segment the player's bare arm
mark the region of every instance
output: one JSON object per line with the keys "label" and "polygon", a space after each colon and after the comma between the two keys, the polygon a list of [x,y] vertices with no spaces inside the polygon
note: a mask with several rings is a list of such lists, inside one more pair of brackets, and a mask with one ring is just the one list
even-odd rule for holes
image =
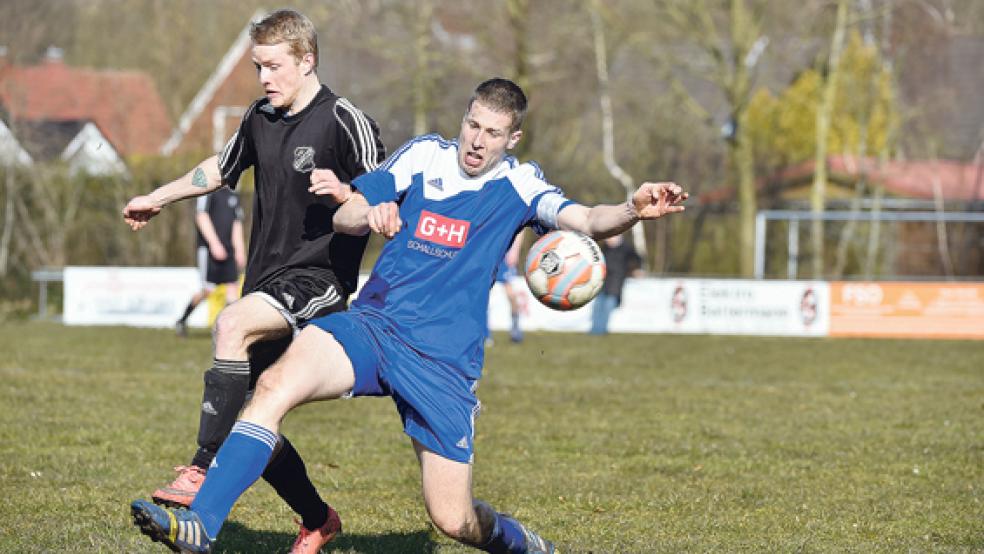
{"label": "player's bare arm", "polygon": [[314,169],[311,173],[311,185],[308,190],[314,194],[320,196],[328,195],[334,198],[334,200],[340,204],[347,202],[353,195],[353,191],[350,185],[341,181],[331,169]]}
{"label": "player's bare arm", "polygon": [[394,202],[386,202],[374,206],[370,206],[364,196],[356,190],[351,198],[336,211],[333,221],[334,231],[352,235],[363,235],[371,231],[381,234],[388,239],[393,238],[403,225],[399,215],[399,206]]}
{"label": "player's bare arm", "polygon": [[185,175],[158,188],[149,194],[135,197],[129,201],[122,211],[124,221],[134,230],[138,230],[143,227],[167,205],[176,201],[209,193],[221,187],[222,183],[217,156],[213,156],[200,163]]}
{"label": "player's bare arm", "polygon": [[561,229],[579,231],[598,239],[617,235],[632,227],[637,221],[655,219],[671,213],[683,212],[685,208],[682,204],[689,196],[678,184],[667,182],[652,183],[646,181],[635,191],[630,201],[616,205],[598,205],[590,208],[575,204],[565,207],[558,215],[558,222]]}
{"label": "player's bare arm", "polygon": [[208,246],[210,255],[216,260],[220,261],[224,260],[228,257],[228,253],[225,248],[220,239],[213,223],[207,212],[198,212],[195,219],[197,227]]}
{"label": "player's bare arm", "polygon": [[246,263],[246,252],[243,226],[242,222],[237,220],[233,223],[232,242],[234,259],[236,260],[237,268],[241,271],[245,270]]}
{"label": "player's bare arm", "polygon": [[341,204],[333,219],[334,231],[352,235],[363,235],[370,231],[381,234],[390,239],[400,230],[402,223],[400,218],[398,205],[392,201],[370,206],[363,195],[357,191],[353,191],[349,184],[341,182],[331,170],[325,169],[312,170],[310,192],[319,195],[330,195]]}

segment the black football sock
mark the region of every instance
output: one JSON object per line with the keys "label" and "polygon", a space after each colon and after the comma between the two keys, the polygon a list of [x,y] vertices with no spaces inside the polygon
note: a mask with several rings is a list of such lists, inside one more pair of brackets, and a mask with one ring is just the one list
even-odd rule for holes
{"label": "black football sock", "polygon": [[194,310],[196,308],[197,304],[191,301],[187,306],[182,316],[179,318],[178,323],[184,324],[187,319]]}
{"label": "black football sock", "polygon": [[201,409],[198,439],[199,448],[192,461],[193,465],[207,469],[219,448],[229,434],[245,402],[250,376],[249,361],[215,359],[213,367],[205,373],[205,384]]}
{"label": "black football sock", "polygon": [[304,462],[289,441],[281,435],[276,449],[262,476],[301,518],[304,527],[310,530],[315,530],[324,525],[328,517],[328,506],[322,499],[308,476]]}

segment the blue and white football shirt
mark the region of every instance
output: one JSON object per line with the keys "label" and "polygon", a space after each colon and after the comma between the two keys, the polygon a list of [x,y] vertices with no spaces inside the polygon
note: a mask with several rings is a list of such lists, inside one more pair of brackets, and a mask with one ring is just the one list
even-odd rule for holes
{"label": "blue and white football shirt", "polygon": [[538,166],[508,157],[480,177],[468,177],[458,166],[458,143],[433,134],[416,138],[400,148],[379,169],[360,176],[352,183],[373,206],[390,200],[399,203],[403,228],[385,245],[369,279],[352,305],[352,311],[387,323],[397,337],[423,355],[456,368],[470,379],[479,379],[483,364],[489,295],[497,267],[520,229],[530,225],[540,234],[556,228],[559,210],[571,203],[559,189],[544,181]]}

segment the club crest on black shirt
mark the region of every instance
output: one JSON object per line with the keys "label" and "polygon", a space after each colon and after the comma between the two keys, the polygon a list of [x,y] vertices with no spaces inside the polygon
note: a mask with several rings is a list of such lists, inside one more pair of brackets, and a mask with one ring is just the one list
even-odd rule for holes
{"label": "club crest on black shirt", "polygon": [[314,155],[314,151],[313,147],[307,146],[300,146],[295,148],[293,166],[296,171],[304,173],[310,172],[315,169]]}

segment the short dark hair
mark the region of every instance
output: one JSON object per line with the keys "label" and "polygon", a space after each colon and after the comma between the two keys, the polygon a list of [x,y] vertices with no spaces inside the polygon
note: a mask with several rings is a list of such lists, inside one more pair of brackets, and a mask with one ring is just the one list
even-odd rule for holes
{"label": "short dark hair", "polygon": [[512,119],[511,131],[515,131],[521,128],[524,119],[527,111],[527,98],[523,91],[516,83],[504,78],[492,78],[478,85],[468,103],[468,111],[476,100],[485,106],[497,112],[508,113]]}

